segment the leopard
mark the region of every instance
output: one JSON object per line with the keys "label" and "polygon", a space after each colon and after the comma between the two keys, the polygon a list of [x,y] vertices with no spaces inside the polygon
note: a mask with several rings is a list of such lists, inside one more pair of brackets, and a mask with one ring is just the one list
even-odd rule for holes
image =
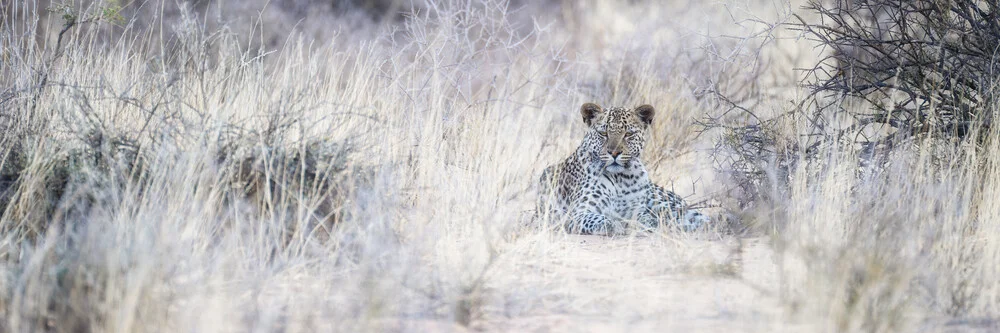
{"label": "leopard", "polygon": [[538,181],[539,198],[536,207],[536,213],[555,217],[566,231],[571,233],[614,236],[624,233],[627,226],[636,225],[645,230],[654,230],[666,225],[676,226],[685,231],[693,231],[710,222],[710,218],[698,210],[690,207],[681,196],[653,182],[642,161],[642,153],[650,132],[656,111],[653,106],[646,104],[634,108],[618,107],[604,108],[595,103],[584,103],[580,109],[580,115],[588,128],[582,142],[572,154],[559,163],[550,165],[544,169]]}

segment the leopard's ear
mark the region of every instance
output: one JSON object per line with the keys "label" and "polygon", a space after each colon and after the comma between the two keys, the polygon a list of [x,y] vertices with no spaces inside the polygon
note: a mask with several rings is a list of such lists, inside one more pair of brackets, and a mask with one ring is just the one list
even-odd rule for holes
{"label": "leopard's ear", "polygon": [[589,126],[591,126],[595,118],[602,112],[602,108],[598,105],[594,103],[586,103],[581,106],[580,110],[584,122]]}
{"label": "leopard's ear", "polygon": [[645,104],[647,105],[642,105],[636,108],[635,111],[641,121],[648,125],[652,123],[655,113],[655,109],[651,105]]}

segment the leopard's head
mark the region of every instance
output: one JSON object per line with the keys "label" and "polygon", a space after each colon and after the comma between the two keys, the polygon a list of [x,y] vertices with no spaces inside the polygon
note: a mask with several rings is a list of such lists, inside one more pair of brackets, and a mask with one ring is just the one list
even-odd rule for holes
{"label": "leopard's head", "polygon": [[612,173],[619,173],[625,171],[634,161],[638,161],[646,139],[646,134],[652,122],[655,111],[651,105],[642,105],[633,109],[618,107],[613,107],[605,109],[594,103],[582,104],[581,111],[582,118],[589,128],[582,145],[589,161],[603,163],[605,172]]}

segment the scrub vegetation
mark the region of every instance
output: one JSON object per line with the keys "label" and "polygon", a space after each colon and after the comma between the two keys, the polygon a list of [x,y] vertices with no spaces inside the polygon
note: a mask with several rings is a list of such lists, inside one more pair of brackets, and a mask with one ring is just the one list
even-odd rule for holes
{"label": "scrub vegetation", "polygon": [[[720,1],[588,0],[288,0],[27,0],[0,2],[0,332],[274,332],[449,331],[986,332],[1000,330],[1000,127],[991,125],[1000,108],[996,101],[1000,3],[981,0],[724,0]],[[663,229],[609,237],[568,235],[551,216],[535,216],[536,182],[542,170],[573,152],[587,130],[577,110],[585,102],[622,106],[653,105],[657,111],[643,157],[653,180],[681,195],[714,219],[694,233]]]}

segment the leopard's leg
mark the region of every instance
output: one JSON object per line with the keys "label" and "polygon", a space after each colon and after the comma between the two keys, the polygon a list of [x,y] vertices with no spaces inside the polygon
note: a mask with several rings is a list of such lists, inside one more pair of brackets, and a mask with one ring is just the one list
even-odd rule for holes
{"label": "leopard's leg", "polygon": [[658,216],[654,212],[644,207],[638,214],[636,219],[639,223],[639,225],[648,229],[655,229],[659,227],[660,223]]}
{"label": "leopard's leg", "polygon": [[614,228],[613,221],[604,215],[597,212],[589,211],[574,211],[566,227],[568,232],[583,234],[606,235],[612,235],[616,233],[616,228]]}
{"label": "leopard's leg", "polygon": [[696,210],[688,209],[686,204],[680,196],[657,185],[652,185],[649,194],[649,199],[647,202],[647,213],[655,217],[654,221],[659,222],[664,222],[675,223],[686,231],[693,231],[709,221],[708,217],[702,214]]}
{"label": "leopard's leg", "polygon": [[568,232],[584,234],[609,235],[620,233],[619,226],[612,219],[600,211],[599,204],[593,195],[580,195],[580,198],[574,202],[570,209],[571,212],[566,227]]}
{"label": "leopard's leg", "polygon": [[660,223],[671,223],[677,220],[678,201],[673,199],[678,199],[672,192],[668,191],[657,185],[653,184],[649,190],[645,210],[642,215],[648,216],[639,220],[648,227],[653,228],[659,227]]}

